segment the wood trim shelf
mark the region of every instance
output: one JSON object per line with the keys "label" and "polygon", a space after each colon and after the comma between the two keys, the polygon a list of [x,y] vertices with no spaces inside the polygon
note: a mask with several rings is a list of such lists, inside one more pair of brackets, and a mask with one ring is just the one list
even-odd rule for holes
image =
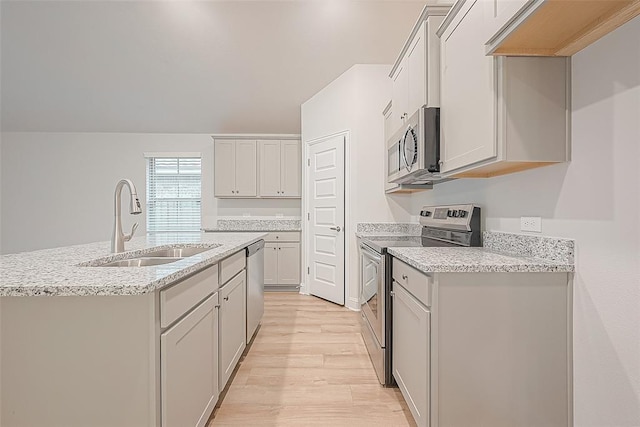
{"label": "wood trim shelf", "polygon": [[558,164],[558,162],[527,162],[505,161],[500,161],[498,162],[489,164],[484,166],[478,167],[466,172],[462,172],[452,175],[452,178],[490,178],[496,176],[504,175],[512,173],[554,164]]}
{"label": "wood trim shelf", "polygon": [[640,14],[640,0],[546,0],[535,2],[488,42],[488,53],[495,55],[534,56],[571,56]]}

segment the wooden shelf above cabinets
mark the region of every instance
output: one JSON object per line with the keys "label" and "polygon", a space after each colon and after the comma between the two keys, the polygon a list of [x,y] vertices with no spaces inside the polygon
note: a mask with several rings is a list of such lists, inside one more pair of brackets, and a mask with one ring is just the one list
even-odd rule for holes
{"label": "wooden shelf above cabinets", "polygon": [[640,14],[640,0],[533,0],[528,4],[500,31],[487,43],[488,53],[494,55],[529,56],[571,56]]}

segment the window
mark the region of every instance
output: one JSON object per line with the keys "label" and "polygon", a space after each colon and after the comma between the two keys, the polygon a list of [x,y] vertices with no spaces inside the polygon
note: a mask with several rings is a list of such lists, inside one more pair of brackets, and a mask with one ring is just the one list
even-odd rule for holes
{"label": "window", "polygon": [[199,231],[201,227],[201,159],[197,157],[168,157],[148,156],[147,161],[147,233],[190,231]]}

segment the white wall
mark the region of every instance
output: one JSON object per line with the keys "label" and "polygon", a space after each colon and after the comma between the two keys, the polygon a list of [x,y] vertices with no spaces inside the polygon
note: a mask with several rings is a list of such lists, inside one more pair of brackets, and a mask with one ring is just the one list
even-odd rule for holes
{"label": "white wall", "polygon": [[568,237],[576,240],[576,264],[574,310],[574,366],[575,426],[640,426],[640,51],[637,43],[640,38],[640,17],[632,21],[573,57],[572,162],[485,180],[460,180],[439,185],[433,191],[413,196],[413,213],[422,205],[455,202],[475,202],[482,206],[488,230],[519,232],[519,216],[542,216],[543,235]]}
{"label": "white wall", "polygon": [[359,309],[358,292],[358,253],[357,240],[354,233],[358,222],[404,222],[410,219],[410,197],[406,196],[387,197],[384,193],[384,174],[385,148],[382,112],[391,97],[391,80],[387,77],[391,66],[371,65],[356,65],[343,74],[302,105],[302,139],[304,144],[322,137],[343,132],[349,132],[345,154],[345,208],[346,212],[345,233],[345,275],[346,297],[345,304],[351,309]]}
{"label": "white wall", "polygon": [[1,1],[0,32],[2,36],[2,117],[4,131],[177,133],[300,133],[300,104],[356,63],[389,63],[395,59],[423,5],[424,1],[356,1],[350,0],[260,1]]}
{"label": "white wall", "polygon": [[[0,176],[1,205],[0,226],[1,233],[0,252],[9,253],[106,240],[110,240],[113,221],[113,191],[118,180],[125,177],[132,179],[143,202],[143,214],[133,217],[123,208],[123,227],[126,233],[133,222],[139,222],[138,236],[145,232],[146,168],[144,152],[200,152],[202,156],[202,226],[215,226],[217,216],[241,216],[245,214],[256,216],[300,216],[300,200],[228,200],[213,198],[213,139],[208,134],[133,134],[97,133],[2,133]],[[122,194],[128,198],[126,188]]]}

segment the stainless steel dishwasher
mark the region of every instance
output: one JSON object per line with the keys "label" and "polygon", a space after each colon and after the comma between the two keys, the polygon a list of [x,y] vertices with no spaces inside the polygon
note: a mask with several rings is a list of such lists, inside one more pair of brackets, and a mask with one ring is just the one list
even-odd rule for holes
{"label": "stainless steel dishwasher", "polygon": [[255,333],[264,313],[264,248],[265,244],[264,240],[260,240],[247,247],[247,284],[246,313],[247,317],[246,326],[246,343],[248,343]]}

